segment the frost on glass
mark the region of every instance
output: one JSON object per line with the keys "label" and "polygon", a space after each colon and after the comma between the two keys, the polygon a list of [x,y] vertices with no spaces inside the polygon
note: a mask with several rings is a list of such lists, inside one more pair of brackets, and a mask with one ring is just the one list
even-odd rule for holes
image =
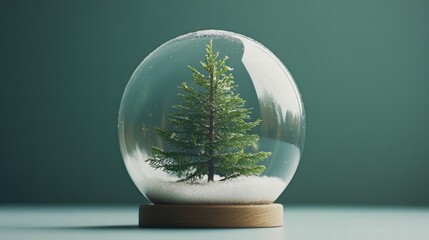
{"label": "frost on glass", "polygon": [[[305,115],[300,95],[292,76],[278,58],[266,48],[252,39],[231,32],[210,30],[187,34],[169,41],[158,48],[145,58],[135,71],[127,85],[121,102],[119,114],[119,136],[121,149],[126,167],[132,179],[140,191],[152,202],[162,204],[261,204],[274,202],[289,183],[296,170],[303,150],[305,130]],[[232,68],[232,73],[236,87],[233,91],[245,101],[245,108],[250,110],[250,121],[262,120],[248,132],[259,137],[252,145],[243,149],[243,153],[267,152],[271,155],[256,163],[265,167],[261,174],[238,174],[225,179],[221,172],[215,172],[212,182],[207,176],[185,180],[182,174],[160,168],[156,169],[152,161],[155,154],[154,149],[167,150],[171,148],[165,138],[162,138],[156,129],[171,129],[175,127],[171,122],[171,116],[179,111],[173,107],[184,103],[178,95],[181,92],[179,88],[185,81],[188,86],[195,86],[192,72],[188,66],[194,67],[198,71],[206,75],[200,62],[204,60],[207,46],[212,41],[213,52],[219,52],[218,60],[227,57],[226,65]]]}

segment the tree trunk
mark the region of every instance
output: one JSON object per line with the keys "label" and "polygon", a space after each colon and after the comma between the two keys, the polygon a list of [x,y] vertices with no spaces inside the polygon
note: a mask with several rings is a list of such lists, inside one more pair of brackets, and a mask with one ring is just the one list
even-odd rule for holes
{"label": "tree trunk", "polygon": [[209,137],[210,147],[209,152],[210,158],[208,162],[208,181],[214,181],[215,164],[214,151],[213,147],[214,139],[214,127],[215,129],[214,122],[214,117],[215,119],[214,110],[214,69],[215,71],[214,66],[211,66],[210,81],[210,94],[209,105],[210,111],[209,116],[210,120],[209,125]]}

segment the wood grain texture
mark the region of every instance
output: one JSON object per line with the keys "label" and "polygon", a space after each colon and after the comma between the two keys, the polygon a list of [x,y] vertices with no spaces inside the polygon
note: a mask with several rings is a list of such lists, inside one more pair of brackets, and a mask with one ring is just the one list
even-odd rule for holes
{"label": "wood grain texture", "polygon": [[283,206],[280,204],[254,205],[162,205],[144,204],[140,206],[139,215],[139,227],[165,227],[204,228],[243,228],[266,227],[279,227],[283,225]]}

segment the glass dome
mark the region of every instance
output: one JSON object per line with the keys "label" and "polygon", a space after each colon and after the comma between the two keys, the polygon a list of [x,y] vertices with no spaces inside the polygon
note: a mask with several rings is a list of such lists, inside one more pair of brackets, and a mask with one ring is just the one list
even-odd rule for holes
{"label": "glass dome", "polygon": [[120,106],[118,123],[120,146],[126,167],[133,181],[144,196],[155,204],[265,204],[274,202],[290,182],[297,168],[303,150],[305,131],[305,115],[300,93],[289,71],[274,54],[258,42],[242,35],[225,31],[207,30],[187,34],[171,40],[162,45],[145,58],[132,75],[125,89]]}

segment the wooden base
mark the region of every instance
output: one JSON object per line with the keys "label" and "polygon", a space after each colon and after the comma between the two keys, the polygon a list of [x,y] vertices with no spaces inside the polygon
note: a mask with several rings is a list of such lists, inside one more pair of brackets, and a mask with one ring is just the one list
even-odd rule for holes
{"label": "wooden base", "polygon": [[162,227],[207,228],[244,228],[267,227],[279,227],[283,225],[283,206],[280,204],[254,205],[162,205],[144,204],[140,206],[139,215],[139,227]]}

